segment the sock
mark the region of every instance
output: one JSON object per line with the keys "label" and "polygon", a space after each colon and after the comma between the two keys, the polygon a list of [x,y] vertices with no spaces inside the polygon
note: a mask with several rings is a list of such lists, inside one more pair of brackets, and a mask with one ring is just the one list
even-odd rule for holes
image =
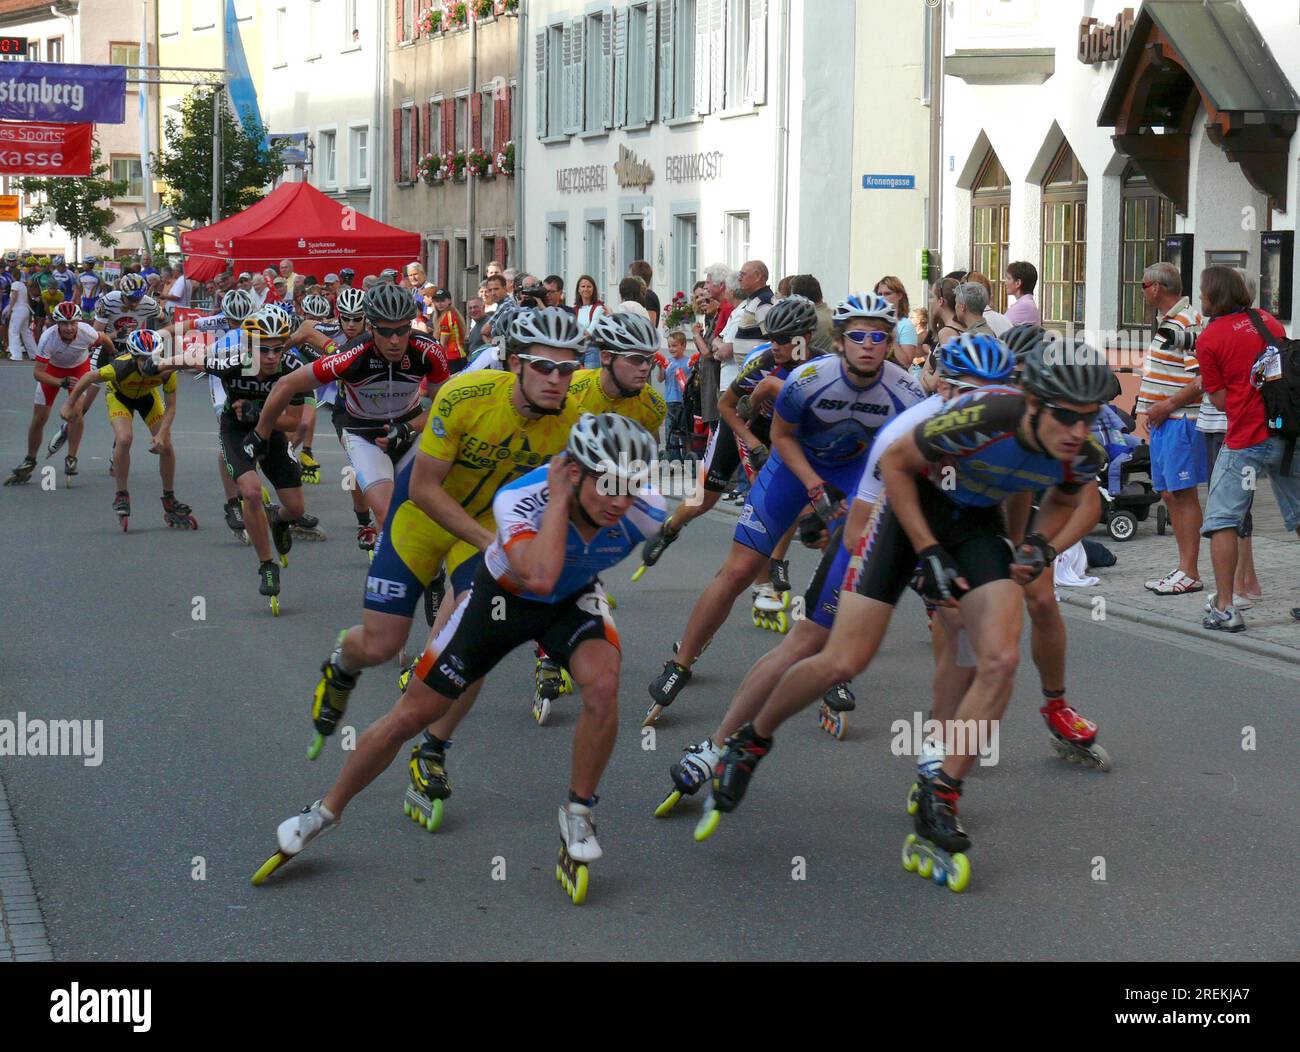
{"label": "sock", "polygon": [[366,512],[354,512],[359,527],[363,527],[371,525],[370,514],[367,510]]}
{"label": "sock", "polygon": [[312,448],[304,445],[301,451],[309,456],[312,454]]}
{"label": "sock", "polygon": [[1064,689],[1057,691],[1046,690],[1045,688],[1041,690],[1044,697],[1048,702],[1063,699],[1066,693]]}
{"label": "sock", "polygon": [[589,809],[594,807],[598,801],[598,796],[593,796],[589,798],[580,797],[575,791],[570,790],[568,800],[569,803],[585,806]]}
{"label": "sock", "polygon": [[451,739],[445,740],[441,740],[426,729],[424,736],[426,742],[438,751],[444,752],[449,748],[452,743]]}
{"label": "sock", "polygon": [[174,491],[170,490],[164,490],[162,496],[162,500],[174,500]]}

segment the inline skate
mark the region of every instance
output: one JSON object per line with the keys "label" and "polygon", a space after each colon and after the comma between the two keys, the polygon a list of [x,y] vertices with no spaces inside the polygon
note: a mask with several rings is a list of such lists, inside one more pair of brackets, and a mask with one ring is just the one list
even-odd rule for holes
{"label": "inline skate", "polygon": [[634,574],[631,579],[633,583],[638,582],[644,575],[647,570],[657,564],[669,546],[677,540],[680,535],[680,530],[674,531],[670,529],[666,521],[658,533],[653,537],[646,541],[642,554],[642,565]]}
{"label": "inline skate", "polygon": [[129,495],[126,491],[117,491],[111,509],[118,515],[120,527],[123,532],[128,532],[129,518],[131,511]]}
{"label": "inline skate", "polygon": [[225,521],[229,529],[242,544],[249,545],[250,541],[246,530],[242,512],[242,504],[239,497],[233,497],[226,501],[223,507]]}
{"label": "inline skate", "polygon": [[273,561],[269,560],[259,563],[259,594],[270,599],[270,608],[274,616],[278,618],[280,611],[279,597],[281,588],[280,583],[280,567]]}
{"label": "inline skate", "polygon": [[914,817],[915,832],[908,835],[902,848],[902,865],[905,870],[949,888],[954,893],[964,892],[969,885],[971,869],[969,860],[965,853],[972,844],[960,822],[956,807],[961,793],[961,783],[939,772],[934,779],[923,779],[918,783],[917,808]]}
{"label": "inline skate", "polygon": [[917,811],[921,784],[925,781],[933,779],[939,772],[946,757],[946,754],[942,740],[931,737],[923,741],[917,764],[917,780],[909,789],[907,801],[907,814],[913,817]]}
{"label": "inline skate", "polygon": [[694,796],[712,777],[714,768],[721,753],[709,738],[699,743],[686,747],[682,757],[670,769],[670,775],[675,787],[654,812],[656,818],[665,817],[673,811],[684,796]]}
{"label": "inline skate", "polygon": [[69,454],[65,456],[64,460],[65,472],[65,484],[71,485],[71,479],[79,474],[78,461],[77,457]]}
{"label": "inline skate", "polygon": [[556,867],[556,878],[561,883],[574,905],[580,905],[585,901],[589,885],[589,875],[588,864],[601,858],[603,853],[597,840],[591,806],[570,802],[559,807],[559,821],[561,836],[561,845]]}
{"label": "inline skate", "polygon": [[788,592],[778,593],[771,584],[756,585],[753,594],[753,606],[752,619],[755,626],[784,635],[788,632],[791,624],[788,609],[790,600]]}
{"label": "inline skate", "polygon": [[847,683],[841,683],[834,686],[824,694],[819,713],[819,726],[837,740],[842,740],[846,732],[847,723],[846,714],[856,708],[855,696]]}
{"label": "inline skate", "polygon": [[299,453],[298,459],[301,469],[301,481],[305,484],[317,485],[320,481],[320,463],[314,458],[309,450],[304,447]]}
{"label": "inline skate", "polygon": [[1046,702],[1040,709],[1052,736],[1051,743],[1057,754],[1069,762],[1104,771],[1111,770],[1111,761],[1103,747],[1096,743],[1097,725],[1079,714],[1060,697]]}
{"label": "inline skate", "polygon": [[36,461],[28,455],[16,468],[12,469],[10,476],[6,478],[3,484],[5,486],[19,485],[27,483],[36,467]]}
{"label": "inline skate", "polygon": [[288,564],[288,556],[292,548],[293,540],[293,529],[294,521],[281,519],[281,506],[273,504],[266,510],[272,541],[278,555],[280,566],[287,568]]}
{"label": "inline skate", "polygon": [[363,551],[369,553],[372,559],[378,536],[378,531],[372,524],[357,527],[357,540],[358,548]]}
{"label": "inline skate", "polygon": [[404,813],[430,833],[438,832],[443,819],[444,801],[452,795],[452,787],[445,768],[445,754],[452,741],[439,741],[426,730],[420,743],[412,747],[408,768],[410,780],[404,799]]}
{"label": "inline skate", "polygon": [[553,702],[563,695],[574,693],[574,685],[568,670],[559,662],[538,650],[535,672],[535,695],[533,707],[533,715],[539,726],[544,726],[548,720]]}
{"label": "inline skate", "polygon": [[328,538],[320,525],[320,518],[304,513],[298,520],[291,525],[292,536],[297,540],[312,542],[323,542]]}
{"label": "inline skate", "polygon": [[322,675],[314,691],[311,715],[316,732],[307,754],[309,760],[316,760],[323,747],[325,739],[334,733],[345,712],[349,696],[358,683],[361,673],[348,673],[341,665],[343,643],[347,633],[345,629],[339,634],[335,649],[321,668]]}
{"label": "inline skate", "polygon": [[787,560],[772,558],[769,562],[769,573],[771,585],[778,595],[782,595],[791,591],[791,582],[789,572],[789,564]]}
{"label": "inline skate", "polygon": [[185,530],[198,530],[198,524],[190,506],[176,500],[174,493],[165,493],[162,498],[164,521],[169,528],[177,528]]}
{"label": "inline skate", "polygon": [[278,850],[254,873],[251,882],[254,886],[259,886],[281,867],[298,854],[314,839],[338,826],[341,822],[323,806],[323,802],[319,800],[294,816],[281,823],[277,830]]}
{"label": "inline skate", "polygon": [[722,814],[734,811],[740,804],[759,763],[771,750],[774,742],[770,739],[762,739],[755,733],[752,724],[746,724],[727,740],[715,767],[711,782],[712,790],[706,804],[706,811],[697,824],[694,835],[697,842],[709,839],[716,831]]}
{"label": "inline skate", "polygon": [[69,423],[65,421],[48,443],[46,451],[46,460],[50,459],[61,449],[68,439]]}
{"label": "inline skate", "polygon": [[690,681],[692,674],[690,670],[674,661],[665,662],[663,673],[650,684],[649,691],[652,703],[648,709],[642,727],[654,726],[664,709],[672,705],[680,693]]}

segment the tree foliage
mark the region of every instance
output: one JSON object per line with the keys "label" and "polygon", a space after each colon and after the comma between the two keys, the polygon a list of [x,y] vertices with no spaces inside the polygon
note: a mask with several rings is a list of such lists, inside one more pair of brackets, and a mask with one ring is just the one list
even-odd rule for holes
{"label": "tree foliage", "polygon": [[[165,148],[153,158],[153,172],[167,184],[166,203],[179,219],[206,224],[211,218],[213,108],[210,88],[194,88],[182,100],[180,117],[165,117]],[[246,128],[228,105],[222,104],[221,112],[221,217],[225,218],[245,209],[262,197],[264,190],[283,170],[283,142],[267,145],[265,126],[254,122]]]}
{"label": "tree foliage", "polygon": [[125,196],[129,186],[127,181],[115,181],[106,177],[110,172],[109,166],[104,164],[98,143],[92,145],[90,176],[23,177],[12,181],[13,188],[23,194],[35,195],[38,203],[28,206],[20,223],[28,232],[47,224],[58,225],[73,238],[85,236],[107,247],[117,246],[118,240],[108,229],[117,218],[116,212],[105,202]]}

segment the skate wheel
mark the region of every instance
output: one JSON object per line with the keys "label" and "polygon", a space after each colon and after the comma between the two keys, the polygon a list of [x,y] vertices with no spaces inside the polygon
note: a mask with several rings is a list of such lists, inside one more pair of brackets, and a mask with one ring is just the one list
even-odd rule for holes
{"label": "skate wheel", "polygon": [[909,834],[905,840],[902,851],[902,865],[905,871],[910,872],[916,872],[918,861],[918,857],[912,850],[917,840],[915,834]]}
{"label": "skate wheel", "polygon": [[374,549],[369,549],[367,555],[368,553],[368,562],[373,563],[375,556]]}
{"label": "skate wheel", "polygon": [[667,816],[676,808],[682,797],[682,793],[678,790],[673,790],[655,810],[654,815],[657,818],[662,818]]}
{"label": "skate wheel", "polygon": [[124,533],[128,531],[128,517],[124,516],[120,520],[121,529]]}
{"label": "skate wheel", "polygon": [[952,856],[952,872],[947,875],[947,885],[949,890],[954,893],[960,893],[966,890],[969,886],[971,874],[971,869],[968,857],[961,852]]}
{"label": "skate wheel", "polygon": [[916,870],[917,875],[924,879],[928,879],[932,876],[934,865],[933,859],[927,854],[921,856],[918,862]]}
{"label": "skate wheel", "polygon": [[315,761],[319,756],[323,748],[325,741],[325,737],[318,732],[314,737],[307,751],[307,757],[309,761]]}
{"label": "skate wheel", "polygon": [[721,812],[713,808],[709,808],[697,823],[694,833],[694,839],[698,842],[703,842],[713,836],[720,824]]}
{"label": "skate wheel", "polygon": [[786,611],[782,610],[777,614],[776,623],[776,631],[783,635],[788,634],[791,623],[789,615]]}
{"label": "skate wheel", "polygon": [[237,537],[244,546],[248,546],[251,542],[245,529],[238,532]]}
{"label": "skate wheel", "polygon": [[1094,766],[1099,770],[1104,772],[1108,772],[1113,768],[1107,752],[1099,745],[1094,744],[1091,748]]}
{"label": "skate wheel", "polygon": [[533,715],[536,722],[539,726],[544,726],[549,718],[551,705],[550,701],[538,692],[533,707]]}
{"label": "skate wheel", "polygon": [[942,865],[935,864],[931,878],[936,885],[941,886],[945,885],[947,881],[947,874]]}
{"label": "skate wheel", "polygon": [[906,804],[906,808],[908,816],[914,816],[919,808],[919,791],[918,786],[914,783],[909,789]]}
{"label": "skate wheel", "polygon": [[278,617],[280,614],[280,606],[278,596],[273,596],[270,600],[270,608],[273,616]]}
{"label": "skate wheel", "polygon": [[635,583],[639,582],[649,568],[647,565],[643,564],[637,571],[635,571],[631,578],[631,583]]}
{"label": "skate wheel", "polygon": [[433,800],[430,816],[421,823],[427,831],[431,834],[438,832],[442,824],[444,811],[442,799]]}
{"label": "skate wheel", "polygon": [[252,875],[251,882],[252,886],[259,886],[275,872],[287,859],[282,853],[276,852]]}
{"label": "skate wheel", "polygon": [[575,690],[574,682],[566,669],[562,669],[561,672],[562,681],[561,686],[561,695],[573,694]]}
{"label": "skate wheel", "polygon": [[752,613],[752,622],[755,627],[764,627],[763,620],[764,620],[760,612],[755,609]]}

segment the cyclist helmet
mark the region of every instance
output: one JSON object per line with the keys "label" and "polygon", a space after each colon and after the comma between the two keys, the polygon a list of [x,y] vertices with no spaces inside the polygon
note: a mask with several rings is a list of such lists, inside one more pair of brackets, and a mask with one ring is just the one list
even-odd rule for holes
{"label": "cyclist helmet", "polygon": [[365,316],[365,295],[361,290],[348,286],[340,289],[336,303],[337,311],[340,318],[347,320],[362,320]]}
{"label": "cyclist helmet", "polygon": [[88,266],[92,267],[96,266],[98,261],[96,257],[92,256],[87,256],[83,261],[83,266]]}
{"label": "cyclist helmet", "polygon": [[872,319],[886,322],[892,326],[898,322],[896,308],[885,299],[872,293],[860,292],[851,295],[836,307],[833,313],[833,322],[837,325],[844,325],[854,319]]}
{"label": "cyclist helmet", "polygon": [[302,313],[309,320],[326,320],[332,315],[332,308],[329,300],[325,297],[317,294],[304,296],[302,303]]}
{"label": "cyclist helmet", "polygon": [[276,305],[267,305],[249,316],[241,324],[241,330],[263,339],[286,339],[291,333],[290,321],[283,310]]}
{"label": "cyclist helmet", "polygon": [[80,313],[75,303],[67,300],[56,305],[52,310],[52,317],[56,324],[67,324],[74,323],[80,320]]}
{"label": "cyclist helmet", "polygon": [[43,267],[51,265],[51,260],[49,256],[40,256],[37,262],[39,266]]}
{"label": "cyclist helmet", "polygon": [[566,450],[567,454],[587,472],[596,475],[612,475],[628,481],[642,482],[648,474],[650,463],[656,455],[656,441],[642,425],[626,417],[612,413],[599,414],[584,413],[571,430]]}
{"label": "cyclist helmet", "polygon": [[365,293],[364,308],[367,319],[373,323],[395,324],[410,321],[416,317],[418,307],[409,291],[389,282],[381,282]]}
{"label": "cyclist helmet", "polygon": [[237,323],[241,323],[258,309],[256,302],[250,292],[242,289],[232,289],[223,296],[221,302],[222,312],[228,320]]}
{"label": "cyclist helmet", "polygon": [[616,353],[655,354],[660,347],[658,334],[648,319],[629,313],[602,314],[589,329],[589,340],[598,348]]}
{"label": "cyclist helmet", "polygon": [[551,307],[526,313],[517,317],[511,327],[511,338],[516,344],[524,346],[541,345],[577,351],[585,338],[574,316],[561,308]]}
{"label": "cyclist helmet", "polygon": [[767,315],[764,324],[768,337],[772,339],[783,340],[814,333],[819,325],[814,304],[804,296],[792,295],[775,304]]}
{"label": "cyclist helmet", "polygon": [[121,277],[118,283],[118,289],[126,296],[130,298],[139,298],[144,295],[146,284],[143,278],[139,274],[129,273]]}
{"label": "cyclist helmet", "polygon": [[351,268],[344,267],[339,271],[339,275],[342,281],[350,283],[355,277],[355,271]]}
{"label": "cyclist helmet", "polygon": [[1042,399],[1083,405],[1106,402],[1115,396],[1116,379],[1103,354],[1079,340],[1063,340],[1033,348],[1026,355],[1022,364],[1021,386],[1027,391]]}
{"label": "cyclist helmet", "polygon": [[531,313],[531,309],[520,308],[517,304],[507,304],[500,307],[490,318],[493,342],[504,349],[512,339],[513,323],[524,313]]}
{"label": "cyclist helmet", "polygon": [[156,352],[161,353],[164,346],[165,334],[152,329],[136,329],[129,333],[125,341],[126,350],[134,357],[144,357],[153,358]]}
{"label": "cyclist helmet", "polygon": [[5,261],[9,263],[16,263],[18,260],[18,253],[15,251],[8,251],[5,255]]}
{"label": "cyclist helmet", "polygon": [[58,266],[63,266],[65,262],[65,257],[62,255],[55,255],[52,259],[53,265]]}
{"label": "cyclist helmet", "polygon": [[938,374],[945,378],[969,376],[993,382],[1007,379],[1011,374],[1015,363],[1012,353],[1005,343],[995,337],[985,334],[962,333],[946,342],[940,349],[937,364]]}
{"label": "cyclist helmet", "polygon": [[390,268],[386,268],[379,274],[379,283],[396,283],[399,275],[397,270]]}
{"label": "cyclist helmet", "polygon": [[1003,340],[1011,351],[1017,363],[1021,362],[1030,351],[1035,348],[1040,348],[1055,337],[1040,326],[1026,323],[1012,327],[1004,334]]}

